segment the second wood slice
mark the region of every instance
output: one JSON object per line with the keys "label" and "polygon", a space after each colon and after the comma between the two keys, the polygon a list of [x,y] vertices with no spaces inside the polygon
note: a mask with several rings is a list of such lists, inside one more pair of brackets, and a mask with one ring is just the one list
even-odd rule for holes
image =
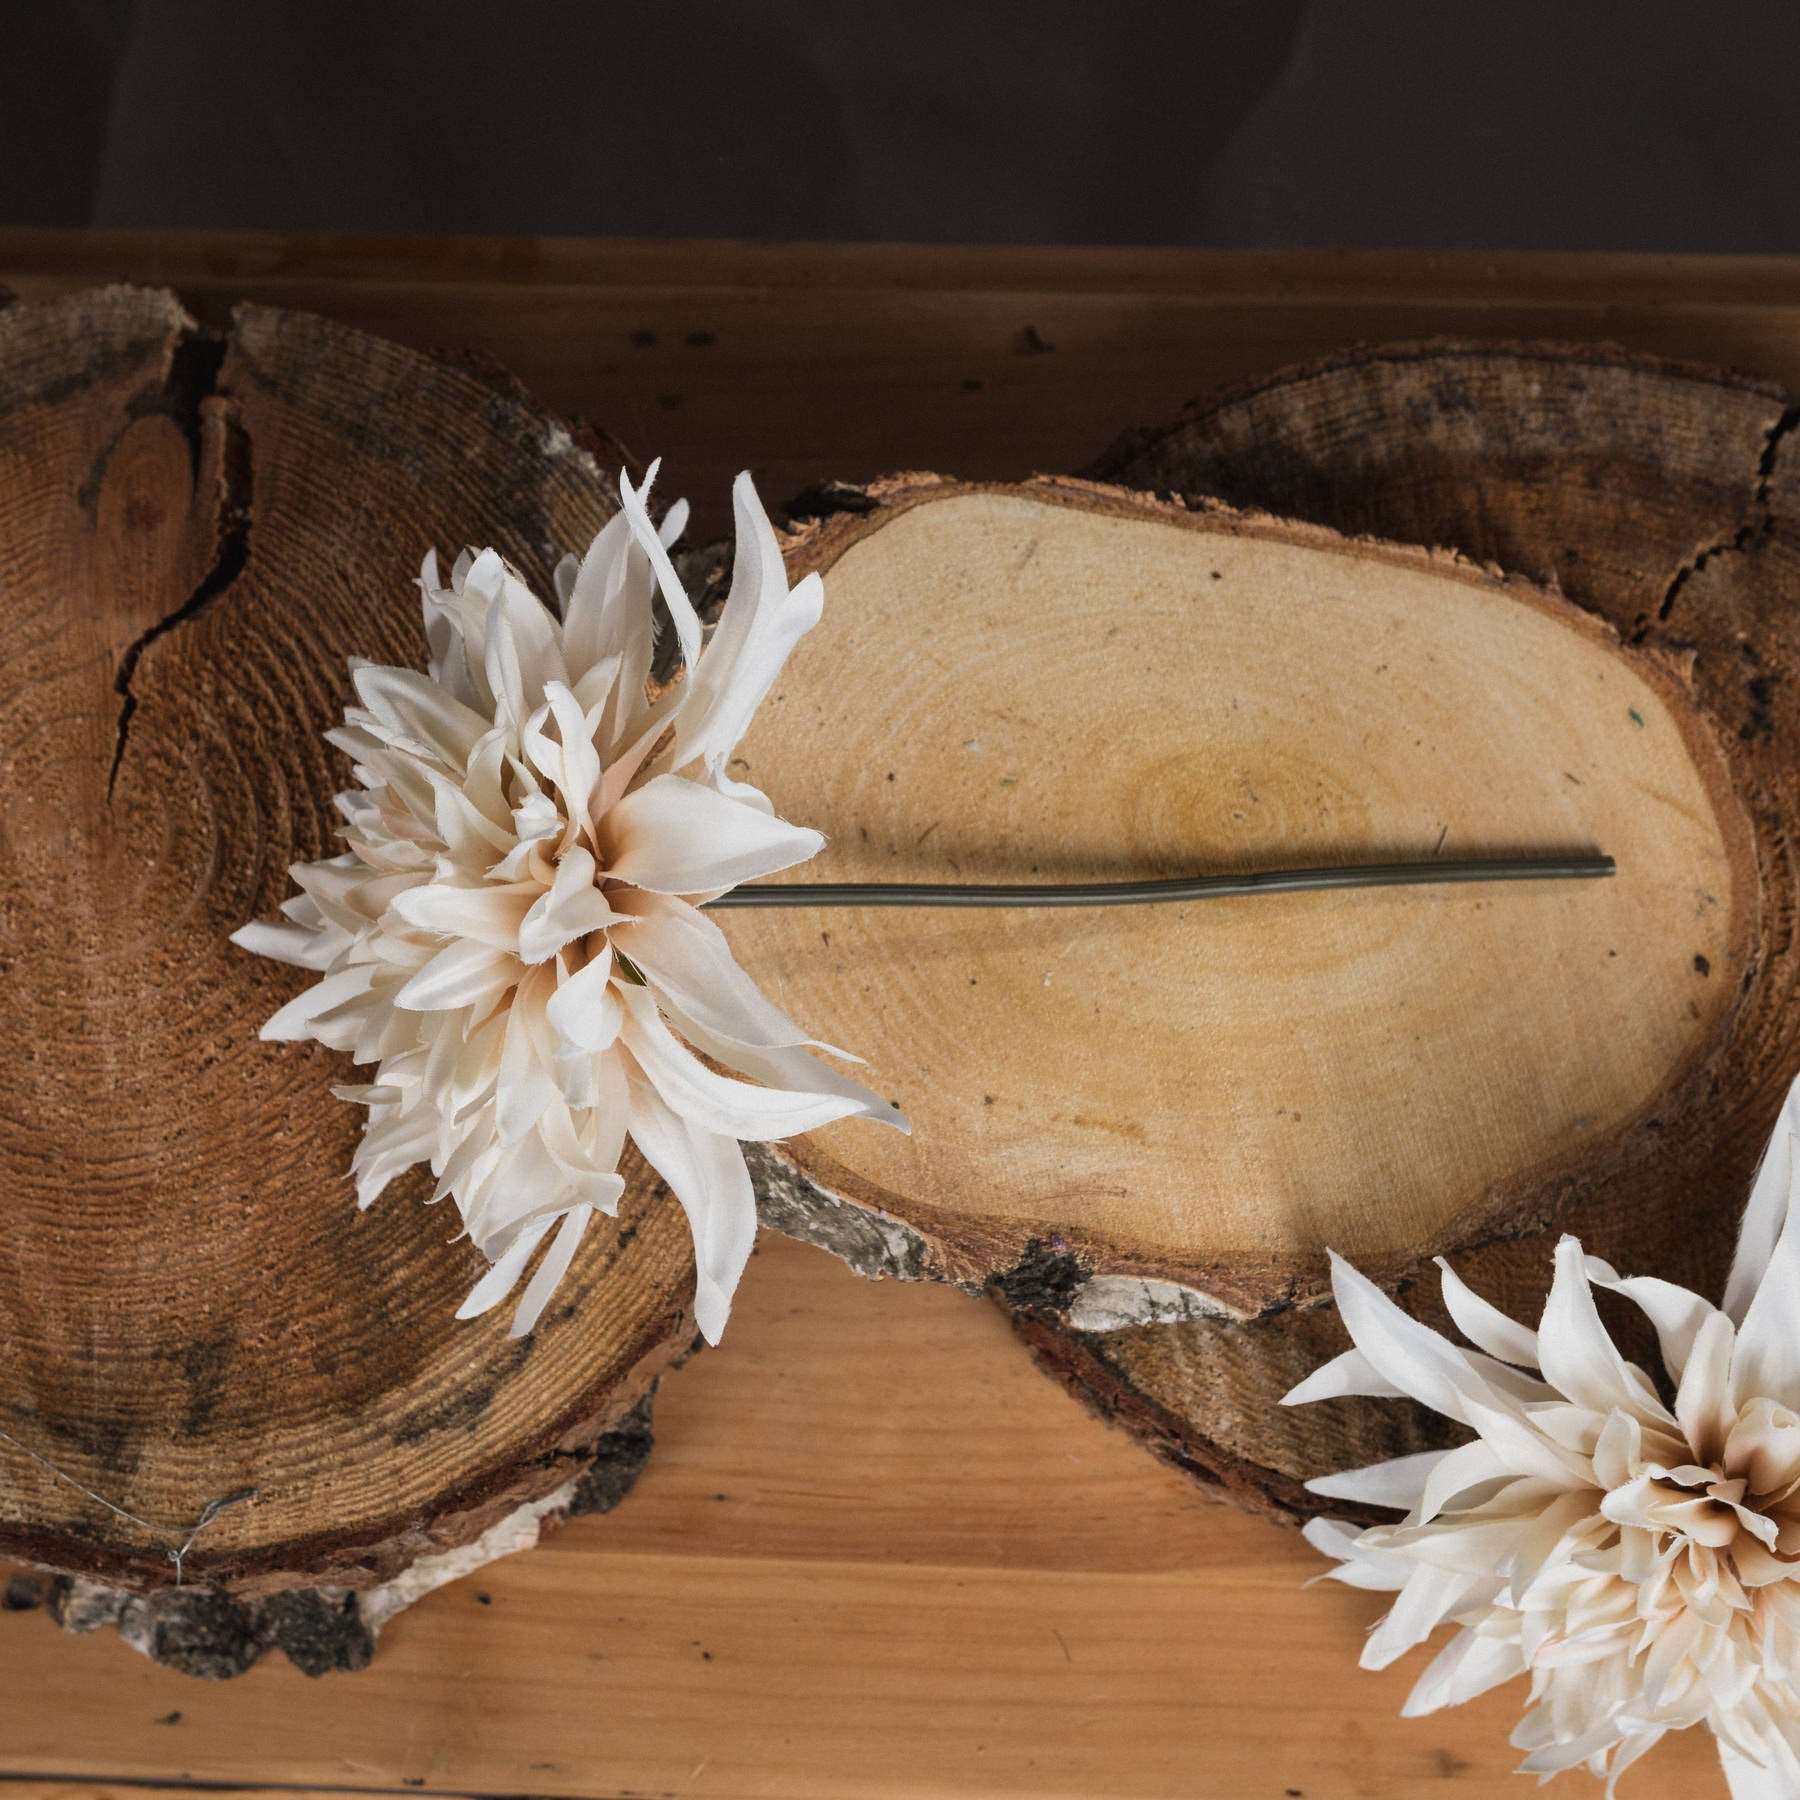
{"label": "second wood slice", "polygon": [[808,879],[1043,882],[1506,853],[1606,850],[1620,862],[1614,881],[1289,896],[1083,912],[793,911],[731,918],[737,954],[811,1031],[857,1050],[916,1122],[910,1141],[838,1127],[764,1153],[771,1218],[873,1266],[1001,1286],[1035,1311],[1123,1325],[1170,1317],[1256,1318],[1322,1293],[1328,1244],[1385,1276],[1540,1217],[1548,1197],[1657,1180],[1658,1123],[1698,1103],[1756,961],[1759,875],[1735,765],[1674,657],[1551,593],[1459,560],[1220,509],[1191,510],[1069,481],[997,488],[910,477],[854,496],[791,545],[791,562],[827,576],[828,607],[744,742],[739,770],[831,839]]}
{"label": "second wood slice", "polygon": [[[1692,1079],[1664,1096],[1630,1128],[1636,1151],[1541,1186],[1506,1228],[1477,1230],[1453,1259],[1465,1279],[1525,1319],[1543,1303],[1555,1233],[1569,1229],[1620,1267],[1718,1293],[1750,1177],[1800,1056],[1792,935],[1799,794],[1794,680],[1800,636],[1800,499],[1785,442],[1798,415],[1782,391],[1752,379],[1589,348],[1436,344],[1375,350],[1275,376],[1194,408],[1175,425],[1124,440],[1099,466],[1109,478],[1160,490],[1215,494],[1336,527],[1445,545],[1551,583],[1629,642],[1675,659],[1756,832],[1756,874],[1744,891],[1751,927],[1751,958],[1716,990],[1720,967],[1695,965],[1694,1004],[1718,1004],[1717,1025]],[[1290,1517],[1322,1506],[1301,1487],[1306,1477],[1423,1446],[1437,1426],[1392,1403],[1347,1401],[1286,1411],[1281,1392],[1347,1341],[1328,1305],[1241,1321],[1199,1317],[1133,1325],[1045,1302],[1043,1292],[1023,1295],[1014,1316],[1046,1367],[1190,1473],[1247,1504]],[[1434,1269],[1396,1283],[1404,1305],[1439,1324]],[[1648,978],[1675,942],[1647,934],[1617,947]],[[1597,1030],[1591,1053],[1614,1060],[1619,1043]],[[1527,1054],[1548,1067],[1558,1048],[1546,1040]]]}

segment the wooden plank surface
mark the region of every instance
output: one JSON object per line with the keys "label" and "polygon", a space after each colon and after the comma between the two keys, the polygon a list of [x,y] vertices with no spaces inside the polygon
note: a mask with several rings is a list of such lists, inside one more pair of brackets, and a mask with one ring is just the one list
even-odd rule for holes
{"label": "wooden plank surface", "polygon": [[[313,1682],[273,1661],[234,1684],[203,1685],[150,1664],[112,1636],[66,1640],[32,1614],[0,1614],[1,1770],[100,1783],[131,1777],[352,1789],[732,1800],[847,1800],[847,1796],[1194,1797],[1258,1800],[1430,1800],[1452,1779],[1462,1796],[1516,1794],[1510,1693],[1422,1722],[1394,1716],[1424,1657],[1377,1676],[1354,1666],[1372,1597],[1306,1581],[1320,1565],[1297,1535],[1218,1505],[1093,1418],[1028,1364],[996,1309],[945,1288],[863,1282],[823,1253],[767,1236],[748,1274],[726,1345],[666,1382],[657,1410],[657,1448],[638,1489],[614,1515],[573,1523],[540,1547],[431,1597],[392,1625],[369,1672]],[[1666,1747],[1626,1790],[1640,1797],[1711,1794],[1710,1752],[1694,1738]]]}
{"label": "wooden plank surface", "polygon": [[[113,1638],[65,1639],[35,1615],[0,1613],[0,1781],[31,1800],[194,1782],[230,1790],[634,1796],[1269,1796],[1273,1800],[1515,1794],[1512,1691],[1425,1722],[1395,1716],[1420,1659],[1378,1676],[1354,1667],[1371,1597],[1302,1583],[1319,1565],[1297,1537],[1215,1506],[1040,1378],[990,1308],[949,1291],[860,1282],[821,1253],[765,1239],[723,1352],[705,1355],[665,1385],[650,1471],[622,1509],[427,1601],[393,1625],[370,1672],[311,1684],[283,1663],[213,1688],[153,1668]],[[815,248],[731,245],[406,242],[0,233],[0,284],[29,299],[112,278],[170,284],[213,320],[237,297],[310,308],[424,347],[477,349],[502,361],[559,409],[603,421],[709,505],[699,529],[718,528],[725,476],[749,463],[774,498],[822,477],[856,479],[905,465],[992,477],[1079,466],[1122,428],[1168,417],[1189,394],[1359,341],[1440,335],[1595,339],[1762,370],[1800,388],[1800,263],[1782,260]],[[1707,1744],[1691,1734],[1662,1748],[1624,1784],[1640,1800],[1722,1793]]]}

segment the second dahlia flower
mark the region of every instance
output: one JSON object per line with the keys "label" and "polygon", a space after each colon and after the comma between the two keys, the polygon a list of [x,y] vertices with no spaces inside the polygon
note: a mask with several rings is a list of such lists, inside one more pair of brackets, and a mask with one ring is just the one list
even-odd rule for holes
{"label": "second dahlia flower", "polygon": [[[1413,1717],[1464,1701],[1518,1676],[1529,1677],[1528,1708],[1512,1742],[1527,1752],[1522,1771],[1546,1775],[1581,1764],[1612,1784],[1668,1731],[1701,1725],[1713,1732],[1736,1800],[1800,1796],[1800,1206],[1795,1205],[1800,1083],[1787,1100],[1751,1195],[1722,1305],[1658,1278],[1624,1278],[1565,1236],[1555,1252],[1554,1280],[1536,1329],[1498,1312],[1443,1265],[1443,1301],[1467,1348],[1414,1320],[1341,1259],[1333,1258],[1333,1292],[1354,1346],[1291,1391],[1288,1404],[1343,1395],[1410,1396],[1469,1429],[1469,1442],[1310,1482],[1323,1495],[1406,1510],[1401,1521],[1361,1530],[1323,1519],[1307,1526],[1308,1540],[1338,1562],[1335,1579],[1397,1596],[1363,1649],[1364,1667],[1383,1668],[1447,1623],[1454,1633],[1417,1681],[1403,1711]],[[1595,1306],[1596,1285],[1636,1303],[1654,1329],[1666,1378],[1662,1384],[1618,1351]]]}

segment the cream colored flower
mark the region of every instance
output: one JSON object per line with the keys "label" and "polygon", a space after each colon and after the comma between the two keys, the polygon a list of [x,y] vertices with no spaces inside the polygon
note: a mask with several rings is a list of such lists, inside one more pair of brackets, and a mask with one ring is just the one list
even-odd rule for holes
{"label": "cream colored flower", "polygon": [[[357,785],[338,796],[345,854],[292,869],[301,893],[285,904],[286,923],[245,925],[233,942],[322,975],[264,1026],[265,1039],[312,1039],[378,1067],[370,1085],[336,1090],[369,1108],[353,1171],[364,1208],[404,1169],[427,1162],[491,1267],[458,1314],[473,1317],[504,1300],[548,1239],[512,1321],[514,1336],[532,1329],[596,1212],[615,1213],[624,1187],[617,1168],[628,1136],[676,1194],[690,1221],[698,1267],[696,1323],[716,1342],[755,1235],[755,1203],[739,1140],[782,1138],[855,1113],[907,1129],[891,1104],[806,1053],[819,1045],[760,993],[700,905],[728,888],[812,858],[824,839],[776,817],[766,796],[729,775],[727,761],[795,643],[821,616],[822,583],[811,575],[790,591],[777,543],[746,474],[734,486],[736,549],[730,594],[709,641],[667,554],[686,513],[679,502],[656,532],[645,506],[655,467],[639,492],[620,475],[621,508],[582,557],[557,569],[560,618],[491,550],[458,559],[447,588],[428,553],[421,578],[429,671],[353,664],[358,704],[328,738],[352,758]],[[652,692],[653,602],[661,588],[686,678]]]}
{"label": "cream colored flower", "polygon": [[[1755,1183],[1722,1308],[1664,1280],[1621,1277],[1566,1236],[1556,1250],[1553,1285],[1536,1331],[1501,1314],[1443,1266],[1443,1302],[1469,1350],[1415,1321],[1342,1260],[1333,1258],[1333,1291],[1355,1346],[1292,1390],[1288,1404],[1342,1395],[1411,1396],[1470,1429],[1472,1441],[1309,1483],[1324,1496],[1409,1509],[1401,1522],[1360,1530],[1331,1520],[1309,1524],[1308,1540],[1340,1562],[1335,1579],[1398,1596],[1367,1642],[1362,1666],[1383,1668],[1446,1622],[1458,1629],[1420,1677],[1403,1711],[1418,1717],[1528,1673],[1529,1707],[1512,1743],[1528,1752],[1521,1769],[1546,1775],[1582,1763],[1611,1784],[1667,1731],[1702,1724],[1715,1733],[1734,1796],[1800,1796],[1800,1206],[1794,1205],[1800,1083],[1795,1085]],[[1625,1296],[1649,1316],[1667,1374],[1665,1390],[1617,1351],[1595,1308],[1593,1284]]]}

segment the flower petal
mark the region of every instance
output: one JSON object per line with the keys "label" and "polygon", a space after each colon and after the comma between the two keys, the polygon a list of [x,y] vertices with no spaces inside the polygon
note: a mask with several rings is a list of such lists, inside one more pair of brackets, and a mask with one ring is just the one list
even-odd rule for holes
{"label": "flower petal", "polygon": [[803,1133],[869,1108],[867,1100],[830,1091],[761,1087],[715,1073],[677,1040],[659,1014],[652,996],[644,988],[615,989],[626,1011],[621,1037],[664,1102],[697,1129],[718,1135],[760,1141],[775,1140]]}
{"label": "flower petal", "polygon": [[697,1326],[710,1344],[719,1343],[734,1294],[754,1242],[756,1226],[755,1196],[741,1150],[732,1138],[699,1129],[665,1104],[651,1083],[636,1076],[628,1082],[630,1100],[629,1133],[646,1160],[669,1185],[687,1214],[697,1259],[695,1314]]}
{"label": "flower petal", "polygon": [[518,954],[528,964],[544,964],[568,943],[602,931],[623,917],[611,908],[596,883],[596,865],[589,851],[578,846],[565,852],[557,865],[551,888],[529,907],[518,927]]}
{"label": "flower petal", "polygon": [[1305,1483],[1306,1490],[1324,1497],[1410,1510],[1421,1496],[1428,1475],[1450,1452],[1439,1450],[1403,1456],[1353,1470],[1312,1478]]}
{"label": "flower petal", "polygon": [[604,943],[584,967],[563,979],[546,1007],[548,1021],[561,1040],[573,1050],[591,1054],[602,1052],[617,1039],[624,1011],[611,991],[615,957],[610,942]]}
{"label": "flower petal", "polygon": [[[1800,1205],[1795,1204],[1800,1162],[1795,1156],[1793,1136],[1796,1094],[1793,1090],[1754,1186],[1746,1226],[1754,1216],[1758,1228],[1779,1207],[1780,1229],[1762,1267],[1761,1274],[1741,1312],[1732,1367],[1733,1393],[1739,1404],[1760,1396],[1789,1397],[1800,1393],[1800,1299]],[[1731,1290],[1745,1269],[1734,1261],[1726,1311],[1731,1312]]]}
{"label": "flower petal", "polygon": [[1422,1673],[1401,1709],[1402,1717],[1413,1718],[1466,1702],[1524,1672],[1525,1666],[1517,1640],[1464,1629],[1449,1641]]}
{"label": "flower petal", "polygon": [[1586,1259],[1588,1276],[1594,1284],[1625,1296],[1643,1311],[1657,1333],[1661,1357],[1670,1377],[1678,1382],[1697,1335],[1707,1316],[1717,1309],[1695,1292],[1668,1281],[1651,1277],[1620,1278],[1609,1264],[1591,1255]]}
{"label": "flower petal", "polygon": [[688,1017],[720,1037],[741,1044],[770,1048],[813,1046],[843,1057],[847,1054],[811,1038],[766,997],[736,961],[725,934],[697,908],[679,898],[640,890],[623,890],[613,902],[621,913],[637,921],[630,932],[628,953],[633,964]]}
{"label": "flower petal", "polygon": [[1473,1491],[1489,1483],[1506,1478],[1514,1472],[1499,1451],[1484,1439],[1478,1438],[1446,1453],[1429,1473],[1411,1514],[1414,1523],[1430,1523],[1454,1500],[1470,1505]]}
{"label": "flower petal", "polygon": [[252,921],[230,934],[230,942],[246,951],[288,964],[319,972],[327,970],[347,941],[341,932],[322,930],[290,922],[272,923]]}
{"label": "flower petal", "polygon": [[534,1329],[556,1288],[565,1276],[594,1210],[590,1205],[577,1205],[564,1214],[556,1237],[542,1259],[523,1295],[510,1327],[509,1336],[515,1339],[525,1336]]}
{"label": "flower petal", "polygon": [[1800,1789],[1800,1761],[1785,1746],[1765,1745],[1767,1761],[1759,1764],[1721,1740],[1719,1753],[1731,1800],[1791,1800]]}
{"label": "flower petal", "polygon": [[1460,1572],[1419,1564],[1412,1569],[1394,1604],[1365,1642],[1359,1661],[1364,1670],[1378,1670],[1388,1666],[1424,1639],[1467,1598],[1477,1579]]}
{"label": "flower petal", "polygon": [[1371,1547],[1366,1541],[1370,1534],[1338,1520],[1315,1518],[1304,1523],[1301,1534],[1312,1547],[1341,1564],[1321,1577],[1366,1590],[1398,1592],[1403,1586],[1413,1566],[1405,1556]]}
{"label": "flower petal", "polygon": [[1722,1305],[1734,1321],[1742,1325],[1794,1210],[1795,1136],[1800,1129],[1800,1077],[1789,1089],[1760,1164],[1741,1223]]}
{"label": "flower petal", "polygon": [[824,846],[822,834],[771,817],[682,776],[659,775],[618,802],[602,823],[608,839],[607,876],[659,893],[677,895],[720,891],[808,860]]}
{"label": "flower petal", "polygon": [[1733,1323],[1724,1312],[1714,1311],[1704,1320],[1684,1369],[1676,1395],[1675,1416],[1695,1457],[1707,1462],[1722,1452],[1736,1409],[1732,1401],[1733,1370],[1738,1360]]}
{"label": "flower petal", "polygon": [[469,1293],[455,1314],[458,1320],[472,1319],[488,1311],[505,1299],[517,1282],[532,1254],[554,1221],[554,1214],[534,1222],[518,1235],[506,1251]]}
{"label": "flower petal", "polygon": [[376,972],[364,963],[330,974],[283,1006],[262,1027],[258,1036],[264,1041],[301,1041],[310,1036],[312,1023],[323,1013],[367,993]]}
{"label": "flower petal", "polygon": [[652,625],[649,603],[653,580],[646,558],[639,593],[628,593],[628,559],[634,549],[631,523],[622,511],[614,514],[593,538],[576,571],[564,609],[563,651],[571,678],[577,684],[592,667],[610,658],[629,659],[635,639],[642,645],[642,673],[649,673]]}
{"label": "flower petal", "polygon": [[1621,1407],[1648,1423],[1667,1425],[1672,1421],[1643,1374],[1619,1353],[1598,1315],[1588,1280],[1585,1256],[1576,1237],[1564,1235],[1555,1251],[1555,1272],[1537,1338],[1539,1365],[1547,1382],[1569,1399],[1602,1414]]}
{"label": "flower petal", "polygon": [[450,769],[459,773],[465,769],[475,746],[490,728],[491,722],[447,692],[443,685],[418,671],[370,663],[359,663],[353,668],[352,681],[365,706],[388,726],[421,742]]}
{"label": "flower petal", "polygon": [[817,575],[809,575],[790,591],[778,543],[747,471],[734,481],[735,550],[731,587],[718,624],[691,676],[692,692],[676,724],[668,765],[676,770],[695,760],[717,768],[734,750],[798,640],[819,621],[823,604],[823,586]]}
{"label": "flower petal", "polygon": [[394,995],[395,1006],[414,1011],[451,1010],[499,997],[519,979],[522,965],[514,954],[477,939],[458,939],[434,954]]}
{"label": "flower petal", "polygon": [[684,665],[691,673],[700,657],[701,624],[648,513],[646,501],[660,467],[659,461],[651,463],[641,490],[632,488],[627,471],[621,470],[618,482],[622,508],[637,544],[650,561],[677,636]]}
{"label": "flower petal", "polygon": [[1296,1405],[1343,1397],[1410,1398],[1410,1393],[1378,1372],[1361,1350],[1353,1347],[1323,1364],[1281,1397],[1280,1405]]}
{"label": "flower petal", "polygon": [[534,882],[470,887],[434,882],[410,888],[395,897],[389,908],[404,921],[419,929],[476,941],[517,954],[521,924],[542,891]]}
{"label": "flower petal", "polygon": [[1428,1327],[1414,1320],[1342,1257],[1330,1252],[1333,1291],[1345,1326],[1357,1347],[1377,1371],[1405,1393],[1446,1416],[1465,1421],[1465,1402],[1473,1394],[1490,1403],[1497,1399],[1471,1364],[1469,1355]]}
{"label": "flower petal", "polygon": [[545,685],[553,679],[567,683],[568,677],[555,620],[550,612],[523,582],[503,566],[498,595],[488,616],[484,652],[485,672],[499,717],[516,732],[545,698]]}
{"label": "flower petal", "polygon": [[1441,1270],[1441,1285],[1445,1306],[1460,1332],[1481,1350],[1503,1361],[1535,1370],[1539,1366],[1536,1332],[1510,1318],[1467,1286],[1443,1256],[1434,1259]]}

